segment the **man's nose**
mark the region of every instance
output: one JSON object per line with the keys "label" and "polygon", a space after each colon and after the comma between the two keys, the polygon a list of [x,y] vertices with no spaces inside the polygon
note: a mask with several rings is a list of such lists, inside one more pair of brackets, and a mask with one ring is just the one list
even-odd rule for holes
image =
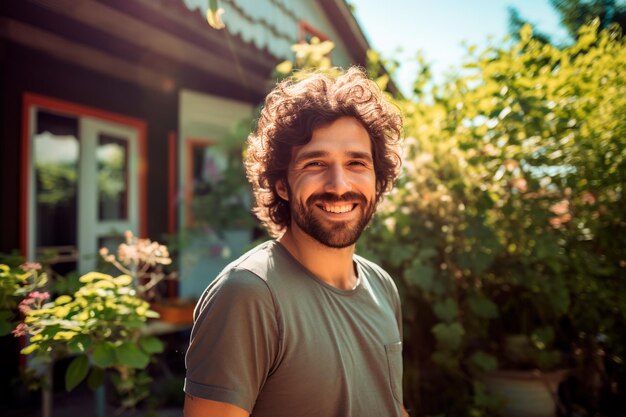
{"label": "man's nose", "polygon": [[325,185],[325,191],[334,193],[338,195],[342,195],[347,192],[352,190],[352,186],[346,171],[340,164],[335,164],[337,165],[332,165],[328,171],[328,173]]}

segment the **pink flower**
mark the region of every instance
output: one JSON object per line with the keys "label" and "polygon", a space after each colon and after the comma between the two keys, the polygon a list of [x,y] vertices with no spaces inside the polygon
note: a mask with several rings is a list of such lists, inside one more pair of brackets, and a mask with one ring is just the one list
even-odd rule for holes
{"label": "pink flower", "polygon": [[43,301],[47,300],[50,296],[48,292],[41,292],[35,291],[29,294],[29,298],[36,300],[40,300]]}
{"label": "pink flower", "polygon": [[557,217],[553,217],[549,219],[549,221],[550,225],[556,229],[560,228],[562,225],[570,221],[572,217],[570,213],[566,213],[562,215]]}
{"label": "pink flower", "polygon": [[595,204],[596,200],[595,196],[591,193],[587,191],[584,191],[581,195],[581,201],[586,204],[591,205]]}
{"label": "pink flower", "polygon": [[504,160],[503,165],[508,172],[512,171],[519,166],[519,163],[515,160],[509,159],[505,161]]}
{"label": "pink flower", "polygon": [[27,272],[41,270],[42,268],[41,264],[37,262],[26,262],[19,266],[23,271]]}
{"label": "pink flower", "polygon": [[561,200],[561,201],[555,204],[550,207],[550,211],[558,216],[564,215],[565,214],[569,212],[569,201],[567,200]]}
{"label": "pink flower", "polygon": [[528,183],[526,179],[522,178],[517,178],[515,179],[514,179],[512,184],[512,188],[520,192],[521,193],[525,193],[528,189]]}
{"label": "pink flower", "polygon": [[482,148],[482,149],[483,154],[485,154],[489,156],[493,156],[497,154],[497,150],[495,146],[493,144],[489,143]]}
{"label": "pink flower", "polygon": [[28,334],[28,330],[27,326],[23,323],[19,323],[15,329],[12,332],[15,337],[19,337],[24,336]]}
{"label": "pink flower", "polygon": [[33,298],[26,298],[22,300],[18,306],[19,311],[25,314],[32,309],[31,306],[36,300]]}

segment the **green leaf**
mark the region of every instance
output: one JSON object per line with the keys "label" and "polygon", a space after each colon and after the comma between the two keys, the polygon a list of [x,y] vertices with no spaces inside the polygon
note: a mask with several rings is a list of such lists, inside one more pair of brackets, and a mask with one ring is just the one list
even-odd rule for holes
{"label": "green leaf", "polygon": [[452,298],[448,298],[441,302],[437,303],[433,306],[433,310],[436,316],[442,321],[449,323],[453,322],[457,318],[458,310],[456,302]]}
{"label": "green leaf", "polygon": [[139,343],[141,347],[145,352],[150,354],[155,353],[160,353],[164,351],[164,346],[162,342],[157,337],[151,336],[144,336],[140,339]]}
{"label": "green leaf", "polygon": [[160,318],[160,314],[157,312],[153,310],[147,310],[145,314],[145,317],[148,318]]}
{"label": "green leaf", "polygon": [[105,368],[112,365],[115,361],[116,358],[114,346],[109,342],[104,342],[95,346],[93,352],[93,360],[95,365],[102,368]]}
{"label": "green leaf", "polygon": [[497,369],[498,365],[497,359],[492,355],[486,353],[482,351],[478,351],[473,354],[470,358],[470,362],[478,368],[483,371],[489,371]]}
{"label": "green leaf", "polygon": [[410,259],[414,256],[414,249],[406,245],[402,245],[394,248],[394,250],[390,253],[390,257],[389,259],[390,263],[394,266],[400,266],[406,261]]}
{"label": "green leaf", "polygon": [[13,327],[10,322],[0,322],[0,336],[3,336],[8,334],[12,331]]}
{"label": "green leaf", "polygon": [[145,368],[148,364],[150,359],[149,355],[143,352],[135,345],[132,343],[128,342],[123,344],[115,350],[115,354],[118,362],[122,365],[127,366],[133,368],[141,369]]}
{"label": "green leaf", "polygon": [[439,323],[432,328],[432,332],[436,338],[438,347],[444,350],[451,351],[457,350],[460,346],[465,332],[461,324],[457,322],[452,323]]}
{"label": "green leaf", "polygon": [[57,305],[61,305],[66,304],[72,301],[72,297],[71,297],[67,295],[62,295],[55,299],[55,304]]}
{"label": "green leaf", "polygon": [[458,373],[460,368],[459,363],[459,356],[450,352],[442,351],[435,351],[431,356],[432,361],[437,365],[442,368],[449,372],[454,373]]}
{"label": "green leaf", "polygon": [[23,348],[20,352],[21,354],[26,355],[27,355],[39,349],[40,348],[39,344],[35,343],[31,343],[31,344]]}
{"label": "green leaf", "polygon": [[[129,319],[124,322],[125,327],[129,329],[136,329],[143,328],[145,324],[145,320],[141,319]],[[147,312],[146,311],[146,316],[148,316]]]}
{"label": "green leaf", "polygon": [[97,367],[92,367],[91,371],[87,379],[87,384],[91,390],[95,390],[100,387],[104,383],[104,379],[105,373],[104,369]]}
{"label": "green leaf", "polygon": [[422,264],[419,259],[415,259],[409,268],[405,270],[404,275],[405,281],[409,284],[415,285],[428,293],[432,290],[434,277],[434,270],[431,266]]}
{"label": "green leaf", "polygon": [[292,71],[293,67],[292,61],[286,60],[279,64],[275,67],[277,72],[283,74],[288,74]]}
{"label": "green leaf", "polygon": [[457,254],[458,259],[458,263],[461,268],[465,268],[469,269],[474,273],[478,275],[485,271],[490,265],[493,261],[493,256],[483,251],[479,248],[476,248],[471,251]]}
{"label": "green leaf", "polygon": [[84,334],[80,334],[71,339],[68,343],[68,348],[70,352],[75,353],[84,353],[91,345],[92,341],[90,337]]}
{"label": "green leaf", "polygon": [[553,327],[549,326],[545,326],[534,329],[531,335],[531,340],[536,348],[540,350],[543,350],[550,346],[554,343],[555,337],[555,333]]}
{"label": "green leaf", "polygon": [[420,250],[418,254],[418,258],[422,261],[427,261],[438,254],[439,253],[436,248],[432,247],[426,247],[421,250]]}
{"label": "green leaf", "polygon": [[69,391],[73,390],[87,375],[90,367],[88,357],[85,355],[80,355],[75,358],[72,361],[69,365],[65,375],[66,390]]}
{"label": "green leaf", "polygon": [[225,28],[224,24],[221,19],[221,14],[223,13],[223,9],[218,7],[218,0],[209,0],[209,8],[207,11],[207,21],[212,28],[219,30]]}
{"label": "green leaf", "polygon": [[492,301],[485,297],[481,295],[477,295],[469,298],[468,303],[470,308],[473,313],[482,318],[491,319],[498,317],[499,314],[497,305]]}

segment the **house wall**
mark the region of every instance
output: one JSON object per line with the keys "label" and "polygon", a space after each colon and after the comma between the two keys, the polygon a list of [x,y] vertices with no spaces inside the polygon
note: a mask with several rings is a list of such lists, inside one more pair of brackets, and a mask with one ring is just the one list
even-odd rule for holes
{"label": "house wall", "polygon": [[0,159],[2,178],[0,182],[0,194],[3,202],[0,206],[0,221],[3,229],[0,235],[0,253],[20,248],[19,225],[26,214],[20,212],[20,166],[22,118],[21,114],[23,93],[30,92],[144,120],[147,124],[147,160],[148,164],[147,197],[148,212],[147,227],[149,236],[159,238],[166,232],[167,218],[167,198],[162,192],[167,181],[167,142],[168,132],[177,130],[177,95],[173,92],[168,94],[146,89],[73,66],[14,44],[6,43],[2,59],[9,65],[3,65],[2,81],[3,87],[0,132],[2,136]]}
{"label": "house wall", "polygon": [[[192,185],[185,173],[192,163],[187,153],[190,144],[194,143],[219,149],[220,143],[230,135],[239,122],[248,123],[255,115],[255,106],[245,102],[188,90],[181,90],[179,102],[179,160],[182,164],[179,168],[179,190],[187,191]],[[210,232],[202,233],[197,231],[188,238],[186,244],[181,246],[178,253],[179,259],[178,271],[180,279],[179,294],[182,298],[199,298],[206,287],[226,265],[241,255],[244,249],[250,244],[251,230],[228,231],[225,236],[218,236]],[[187,218],[186,206],[190,201],[179,203],[179,225],[190,225],[191,219]]]}

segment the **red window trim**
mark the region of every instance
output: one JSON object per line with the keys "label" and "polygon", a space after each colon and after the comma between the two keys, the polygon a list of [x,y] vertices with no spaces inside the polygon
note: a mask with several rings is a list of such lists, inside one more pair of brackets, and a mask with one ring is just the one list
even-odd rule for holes
{"label": "red window trim", "polygon": [[171,235],[177,232],[177,180],[177,135],[174,131],[170,131],[168,135],[168,215],[168,233]]}
{"label": "red window trim", "polygon": [[59,112],[81,117],[88,116],[132,127],[138,130],[138,149],[139,155],[138,168],[139,208],[139,232],[142,237],[147,236],[147,168],[147,125],[144,120],[106,111],[100,109],[29,92],[23,92],[22,112],[21,163],[21,187],[20,204],[21,214],[20,237],[20,249],[23,256],[27,256],[29,230],[32,226],[28,224],[29,192],[29,185],[31,142],[31,137],[29,113],[30,108],[35,107]]}
{"label": "red window trim", "polygon": [[330,39],[329,37],[321,31],[313,26],[309,23],[304,20],[299,20],[298,24],[299,30],[299,41],[305,41],[305,35],[308,33],[318,38],[322,42]]}

